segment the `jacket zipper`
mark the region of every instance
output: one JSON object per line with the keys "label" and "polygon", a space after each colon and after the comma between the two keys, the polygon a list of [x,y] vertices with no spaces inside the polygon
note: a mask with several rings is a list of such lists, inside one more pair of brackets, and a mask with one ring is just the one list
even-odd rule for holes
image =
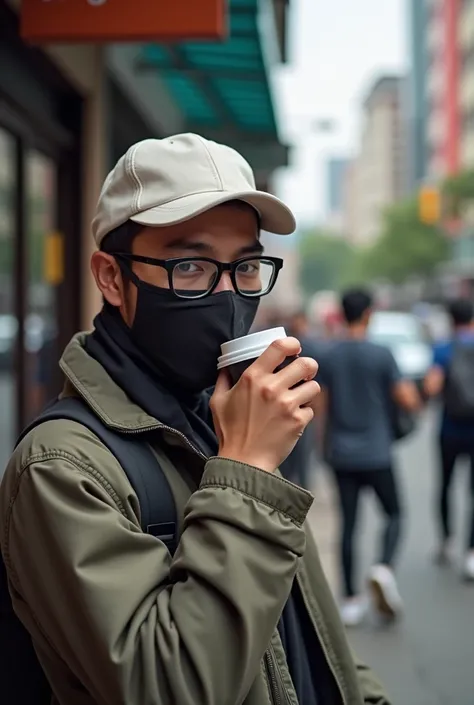
{"label": "jacket zipper", "polygon": [[302,598],[307,612],[319,641],[328,665],[330,669],[340,694],[343,705],[348,705],[347,701],[332,663],[332,660],[329,655],[326,645],[320,635],[320,631],[311,610],[302,585],[298,577],[297,578]]}
{"label": "jacket zipper", "polygon": [[276,670],[271,653],[267,650],[265,653],[265,659],[267,667],[269,678],[270,690],[273,702],[274,705],[281,705],[281,699],[276,676]]}
{"label": "jacket zipper", "polygon": [[161,424],[141,428],[139,429],[129,429],[119,428],[120,432],[129,435],[139,435],[137,434],[158,430],[165,430],[180,438],[184,442],[186,446],[201,458],[207,461],[209,458],[194,446],[183,433],[171,427]]}

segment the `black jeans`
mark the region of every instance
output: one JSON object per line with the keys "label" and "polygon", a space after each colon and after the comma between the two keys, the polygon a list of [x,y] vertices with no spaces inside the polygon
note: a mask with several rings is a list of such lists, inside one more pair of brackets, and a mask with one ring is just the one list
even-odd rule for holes
{"label": "black jeans", "polygon": [[441,535],[444,540],[448,539],[451,535],[451,519],[449,495],[455,468],[456,462],[459,458],[464,456],[468,458],[470,473],[470,491],[469,495],[470,503],[470,514],[468,525],[467,545],[469,549],[474,549],[474,439],[461,439],[446,437],[442,436],[440,440],[441,460],[441,474],[439,486],[439,497],[438,501],[439,517],[441,528]]}
{"label": "black jeans", "polygon": [[342,528],[340,546],[340,555],[345,593],[348,598],[358,593],[354,587],[354,534],[356,527],[361,490],[368,488],[373,490],[379,501],[386,518],[381,537],[379,562],[391,566],[399,543],[401,524],[401,510],[398,489],[393,470],[391,467],[374,470],[335,470],[335,478],[339,493],[342,518]]}

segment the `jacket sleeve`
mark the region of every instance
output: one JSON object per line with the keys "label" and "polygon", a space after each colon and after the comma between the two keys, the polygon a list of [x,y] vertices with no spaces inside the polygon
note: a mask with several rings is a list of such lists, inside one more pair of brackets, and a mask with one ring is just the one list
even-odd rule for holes
{"label": "jacket sleeve", "polygon": [[354,661],[356,666],[359,682],[364,704],[371,705],[392,705],[381,683],[372,670],[354,655]]}
{"label": "jacket sleeve", "polygon": [[52,647],[98,704],[145,703],[152,705],[236,705],[243,702],[260,668],[260,663],[289,594],[298,563],[306,545],[302,525],[312,501],[311,495],[277,476],[221,458],[209,459],[199,488],[188,502],[179,548],[172,560],[162,542],[142,532],[126,512],[122,501],[97,469],[66,454],[49,452],[33,459],[22,471],[6,523],[8,530],[4,546],[9,578],[34,615],[34,620]]}

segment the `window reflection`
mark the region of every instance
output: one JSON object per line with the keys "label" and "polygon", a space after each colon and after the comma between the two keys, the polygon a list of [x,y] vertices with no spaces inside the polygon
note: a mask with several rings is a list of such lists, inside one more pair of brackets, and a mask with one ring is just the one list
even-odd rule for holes
{"label": "window reflection", "polygon": [[28,151],[26,157],[27,239],[28,277],[24,341],[26,353],[27,375],[28,382],[27,389],[28,398],[26,407],[29,417],[34,418],[51,396],[58,358],[57,343],[57,319],[56,286],[47,279],[46,252],[48,237],[55,231],[56,221],[56,168],[54,162],[46,156],[36,151]]}
{"label": "window reflection", "polygon": [[12,136],[0,128],[0,477],[3,472],[12,447],[16,421],[16,393],[14,370],[14,351],[18,322],[14,314],[14,287],[13,282],[14,260],[14,228],[16,185],[15,180],[15,144]]}

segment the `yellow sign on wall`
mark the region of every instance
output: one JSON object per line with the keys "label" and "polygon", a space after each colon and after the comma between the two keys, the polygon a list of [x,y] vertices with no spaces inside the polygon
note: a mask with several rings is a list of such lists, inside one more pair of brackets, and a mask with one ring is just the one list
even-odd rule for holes
{"label": "yellow sign on wall", "polygon": [[64,278],[64,238],[62,233],[58,232],[50,232],[45,236],[44,253],[43,274],[45,282],[53,286],[57,286],[63,282]]}

